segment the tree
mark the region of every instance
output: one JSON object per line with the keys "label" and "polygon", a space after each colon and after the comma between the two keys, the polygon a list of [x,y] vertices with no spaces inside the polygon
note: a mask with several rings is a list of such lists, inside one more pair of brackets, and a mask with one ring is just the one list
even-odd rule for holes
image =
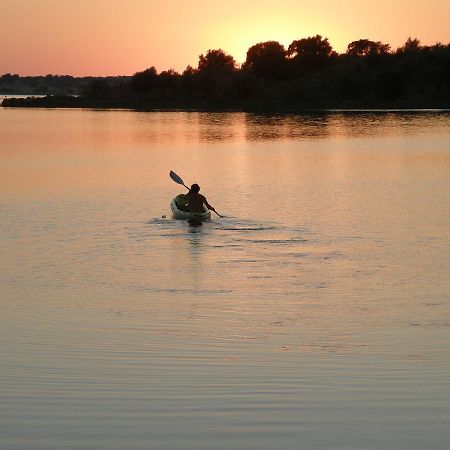
{"label": "tree", "polygon": [[99,100],[106,99],[110,93],[111,88],[108,82],[103,78],[95,78],[85,87],[83,94],[87,97],[93,99]]}
{"label": "tree", "polygon": [[180,86],[183,92],[188,96],[193,96],[193,92],[195,88],[195,79],[197,74],[197,70],[192,67],[193,66],[188,65],[183,72],[181,76],[180,82]]}
{"label": "tree", "polygon": [[226,54],[222,49],[218,49],[216,50],[208,50],[205,56],[202,54],[199,56],[198,69],[199,72],[206,72],[212,75],[219,75],[224,76],[228,75],[232,73],[236,70],[236,63],[234,59],[231,55]]}
{"label": "tree", "polygon": [[405,51],[416,51],[420,49],[421,48],[420,41],[416,38],[412,39],[409,36],[403,47]]}
{"label": "tree", "polygon": [[165,95],[169,96],[173,96],[179,91],[180,81],[180,76],[174,69],[170,69],[162,72],[158,75],[157,83],[157,87],[162,91],[164,91]]}
{"label": "tree", "polygon": [[387,66],[382,70],[376,73],[374,80],[374,86],[375,92],[379,98],[390,101],[394,101],[402,98],[405,94],[408,78],[407,73],[398,66],[393,65],[391,66]]}
{"label": "tree", "polygon": [[361,40],[354,41],[349,44],[348,45],[346,54],[356,57],[369,56],[384,55],[389,53],[390,49],[390,44],[384,44],[379,41],[375,42],[368,39],[359,39]]}
{"label": "tree", "polygon": [[241,70],[236,73],[232,80],[233,84],[233,90],[237,98],[241,100],[251,99],[257,94],[258,90],[258,80],[253,72],[246,70]]}
{"label": "tree", "polygon": [[158,76],[156,68],[153,66],[141,72],[138,72],[133,75],[131,81],[131,85],[134,91],[138,93],[145,92],[151,90],[156,84]]}
{"label": "tree", "polygon": [[6,73],[7,74],[3,74],[1,77],[2,80],[10,82],[13,82],[20,79],[20,77],[18,74],[14,74]]}
{"label": "tree", "polygon": [[409,37],[408,38],[404,45],[403,46],[398,48],[396,52],[397,55],[409,55],[416,54],[420,51],[424,48],[420,45],[420,41],[416,38],[412,39],[413,38]]}
{"label": "tree", "polygon": [[290,59],[297,70],[314,70],[319,68],[326,64],[334,53],[332,47],[329,43],[327,38],[323,38],[319,35],[314,36],[293,41],[289,46],[287,51],[287,55]]}
{"label": "tree", "polygon": [[191,76],[195,74],[196,72],[196,68],[195,70],[192,66],[188,65],[185,69],[182,74],[183,78],[185,76]]}
{"label": "tree", "polygon": [[243,68],[253,71],[259,77],[271,79],[281,79],[285,77],[286,73],[286,66],[287,62],[286,55],[286,51],[283,45],[275,41],[266,41],[268,42],[259,43],[249,48]]}

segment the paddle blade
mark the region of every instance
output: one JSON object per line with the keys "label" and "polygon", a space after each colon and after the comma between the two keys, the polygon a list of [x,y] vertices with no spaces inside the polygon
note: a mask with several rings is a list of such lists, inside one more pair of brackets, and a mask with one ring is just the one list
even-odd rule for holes
{"label": "paddle blade", "polygon": [[184,183],[181,177],[179,177],[176,173],[171,170],[169,174],[170,178],[175,182],[179,184],[184,185]]}

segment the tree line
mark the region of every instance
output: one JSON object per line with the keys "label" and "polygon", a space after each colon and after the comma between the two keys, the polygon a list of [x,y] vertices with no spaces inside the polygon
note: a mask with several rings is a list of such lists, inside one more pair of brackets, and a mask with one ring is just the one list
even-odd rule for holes
{"label": "tree line", "polygon": [[93,81],[101,78],[111,85],[115,85],[125,81],[129,81],[130,76],[108,77],[95,77],[91,76],[81,77],[76,77],[68,75],[58,75],[48,74],[44,76],[20,76],[17,74],[6,73],[0,76],[0,95],[80,95]]}
{"label": "tree line", "polygon": [[84,88],[77,102],[86,106],[136,107],[151,108],[251,108],[288,109],[324,107],[376,107],[381,106],[450,107],[450,44],[421,45],[418,39],[408,38],[404,45],[394,51],[389,44],[367,39],[360,39],[349,43],[345,52],[340,54],[333,49],[327,38],[317,35],[293,41],[287,48],[275,40],[255,44],[248,49],[245,62],[239,66],[233,57],[221,49],[211,49],[200,55],[196,67],[188,66],[181,74],[171,69],[158,73],[154,65],[116,83],[104,78],[93,79]]}

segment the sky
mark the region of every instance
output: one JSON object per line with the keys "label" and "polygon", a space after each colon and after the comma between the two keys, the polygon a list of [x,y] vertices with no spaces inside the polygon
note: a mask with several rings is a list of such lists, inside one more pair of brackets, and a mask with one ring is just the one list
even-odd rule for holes
{"label": "sky", "polygon": [[188,65],[197,67],[199,55],[211,49],[221,49],[230,54],[240,63],[244,62],[248,48],[256,43],[273,40],[287,46],[294,40],[319,34],[327,38],[336,52],[345,52],[348,43],[358,39],[365,38],[390,44],[394,49],[404,44],[408,37],[417,38],[426,46],[438,42],[450,44],[450,0],[380,0],[376,2],[356,0],[259,0],[255,1],[235,0],[218,1],[188,0],[0,0],[0,74],[17,73],[22,76],[52,74],[82,76],[131,75],[154,65],[158,71],[173,69],[181,73]]}

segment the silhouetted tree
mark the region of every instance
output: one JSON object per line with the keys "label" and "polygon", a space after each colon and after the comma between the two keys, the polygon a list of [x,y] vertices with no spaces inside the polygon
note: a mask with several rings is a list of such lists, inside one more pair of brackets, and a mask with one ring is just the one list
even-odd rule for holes
{"label": "silhouetted tree", "polygon": [[236,63],[234,59],[231,55],[226,54],[222,49],[218,49],[216,50],[208,50],[205,56],[202,54],[199,56],[198,69],[199,72],[207,72],[216,76],[220,75],[224,76],[228,75],[232,73],[236,70]]}
{"label": "silhouetted tree", "polygon": [[403,97],[405,93],[407,78],[406,72],[399,67],[395,66],[386,66],[384,69],[377,73],[373,83],[375,92],[378,98],[385,100],[392,101],[397,100]]}
{"label": "silhouetted tree", "polygon": [[197,72],[198,71],[191,66],[189,64],[185,69],[181,75],[180,84],[182,91],[186,97],[193,98],[193,93],[195,89],[195,80]]}
{"label": "silhouetted tree", "polygon": [[354,41],[349,44],[348,43],[347,52],[348,55],[357,57],[381,55],[388,54],[390,50],[390,44],[384,44],[378,41],[377,42],[366,39],[359,39],[361,40]]}
{"label": "silhouetted tree", "polygon": [[156,68],[153,66],[141,72],[138,72],[133,75],[131,81],[131,85],[134,91],[138,93],[150,91],[156,85],[158,76]]}
{"label": "silhouetted tree", "polygon": [[8,82],[13,82],[20,79],[20,76],[17,74],[13,74],[7,73],[2,75],[1,79]]}
{"label": "silhouetted tree", "polygon": [[413,38],[409,37],[408,38],[403,47],[404,51],[408,52],[409,51],[416,51],[420,50],[421,47],[420,42],[417,38],[411,39]]}
{"label": "silhouetted tree", "polygon": [[328,62],[333,54],[332,46],[329,43],[327,38],[323,38],[319,35],[314,36],[293,41],[288,47],[287,54],[290,59],[291,60],[296,72],[304,70],[314,70],[324,66]]}
{"label": "silhouetted tree", "polygon": [[163,88],[172,88],[177,84],[180,77],[180,76],[174,69],[170,69],[166,71],[162,71],[158,76],[158,86],[159,86]]}
{"label": "silhouetted tree", "polygon": [[223,96],[222,93],[226,90],[229,94],[230,85],[226,80],[236,71],[236,63],[233,57],[227,54],[221,49],[209,50],[205,55],[201,54],[199,57],[198,68],[193,78],[193,83],[194,91],[201,97],[209,101],[213,98],[220,102]]}
{"label": "silhouetted tree", "polygon": [[160,73],[157,78],[157,82],[156,87],[160,90],[163,97],[168,97],[172,98],[176,96],[180,89],[180,83],[181,77],[174,69],[170,69]]}
{"label": "silhouetted tree", "polygon": [[[246,60],[241,68],[237,68],[234,58],[220,49],[210,50],[199,56],[198,67],[188,66],[181,75],[173,70],[162,71],[159,76],[154,66],[130,77],[93,77],[75,78],[64,75],[49,75],[41,77],[21,77],[17,75],[5,74],[0,77],[1,92],[47,93],[52,95],[47,99],[25,100],[4,100],[2,106],[89,106],[98,105],[104,107],[178,107],[207,108],[211,107],[264,108],[280,108],[363,107],[407,105],[446,107],[450,106],[450,44],[437,43],[431,46],[422,46],[417,38],[409,38],[403,46],[391,53],[389,45],[367,39],[361,39],[350,43],[345,54],[337,55],[326,38],[318,35],[293,41],[287,50],[280,43],[273,41],[259,43],[249,48]],[[76,98],[67,94],[85,94]]]}
{"label": "silhouetted tree", "polygon": [[111,89],[109,83],[105,79],[101,78],[95,78],[88,84],[84,90],[83,95],[89,98],[98,100],[102,100],[107,98],[110,93]]}
{"label": "silhouetted tree", "polygon": [[268,42],[259,43],[249,48],[243,68],[253,71],[257,76],[269,79],[281,79],[285,77],[286,73],[286,66],[287,62],[286,57],[286,51],[283,45],[275,41],[266,41]]}
{"label": "silhouetted tree", "polygon": [[255,77],[255,75],[252,71],[248,70],[240,70],[234,75],[233,80],[233,89],[235,93],[236,98],[241,99],[239,100],[251,99],[257,94],[258,90],[258,81]]}
{"label": "silhouetted tree", "polygon": [[450,97],[450,44],[447,48],[447,56],[445,60],[442,65],[442,74],[443,82],[446,87],[447,91],[447,96]]}
{"label": "silhouetted tree", "polygon": [[191,76],[196,73],[196,68],[195,70],[192,66],[188,65],[185,69],[182,74],[183,78],[185,76]]}

